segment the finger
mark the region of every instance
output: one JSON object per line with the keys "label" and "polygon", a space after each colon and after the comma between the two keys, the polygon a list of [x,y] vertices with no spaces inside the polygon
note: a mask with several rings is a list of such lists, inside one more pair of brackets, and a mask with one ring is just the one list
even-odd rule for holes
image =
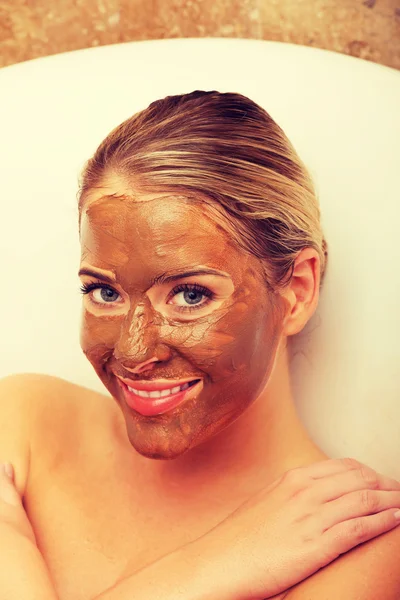
{"label": "finger", "polygon": [[333,527],[335,524],[355,518],[381,512],[390,509],[395,509],[400,507],[400,492],[396,491],[387,491],[361,490],[347,495],[327,503],[323,507],[323,516],[324,530]]}
{"label": "finger", "polygon": [[351,458],[338,458],[334,459],[327,459],[310,464],[302,467],[298,467],[294,470],[304,471],[307,475],[313,479],[318,479],[328,477],[343,472],[359,469],[362,464],[355,459]]}
{"label": "finger", "polygon": [[284,473],[281,478],[274,481],[267,487],[265,491],[271,491],[281,483],[282,478],[287,476],[290,474],[297,477],[300,482],[307,483],[307,488],[312,489],[309,484],[311,480],[325,479],[337,474],[353,471],[361,468],[363,465],[353,458],[342,458],[338,459],[327,459],[313,463],[309,465],[294,468]]}
{"label": "finger", "polygon": [[328,551],[337,556],[348,551],[356,546],[391,530],[400,524],[400,520],[396,519],[394,515],[400,509],[389,509],[378,514],[352,519],[336,525],[328,530],[322,535],[322,539]]}
{"label": "finger", "polygon": [[322,479],[315,484],[309,489],[309,493],[313,498],[319,502],[328,502],[334,500],[352,492],[359,490],[375,489],[391,491],[400,491],[400,482],[380,474],[368,467],[363,466],[359,469],[340,473],[329,478]]}
{"label": "finger", "polygon": [[21,500],[18,492],[16,489],[13,481],[14,473],[11,463],[5,463],[0,465],[0,499],[11,505],[17,506],[21,504]]}
{"label": "finger", "polygon": [[[355,458],[345,457],[346,458],[327,459],[317,462],[305,467],[299,467],[302,469],[306,470],[308,475],[314,479],[320,479],[341,473],[356,471],[362,469],[370,472],[377,473],[371,467],[354,459]],[[392,478],[386,477],[384,481],[389,482],[389,489],[400,489],[400,482]],[[386,476],[378,474],[381,478]]]}

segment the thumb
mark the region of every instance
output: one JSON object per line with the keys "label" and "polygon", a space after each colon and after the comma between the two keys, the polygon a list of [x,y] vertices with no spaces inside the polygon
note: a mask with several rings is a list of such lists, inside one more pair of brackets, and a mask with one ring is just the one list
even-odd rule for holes
{"label": "thumb", "polygon": [[14,469],[11,463],[5,462],[7,463],[0,464],[0,499],[3,500],[12,505],[21,505],[21,500],[19,494],[15,486],[14,481]]}

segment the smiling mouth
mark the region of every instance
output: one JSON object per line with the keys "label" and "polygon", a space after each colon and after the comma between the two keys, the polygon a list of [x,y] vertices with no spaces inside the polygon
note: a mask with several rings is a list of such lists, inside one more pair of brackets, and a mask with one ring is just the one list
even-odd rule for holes
{"label": "smiling mouth", "polygon": [[138,389],[134,388],[127,385],[128,390],[133,393],[141,397],[148,398],[163,398],[177,393],[185,390],[199,382],[201,380],[197,379],[186,383],[169,388],[167,388],[160,390],[144,391],[146,390]]}
{"label": "smiling mouth", "polygon": [[188,400],[196,398],[203,389],[203,380],[199,379],[188,381],[178,386],[151,391],[135,389],[125,383],[119,379],[119,382],[122,387],[126,404],[136,412],[146,417],[150,417],[162,414],[173,410]]}

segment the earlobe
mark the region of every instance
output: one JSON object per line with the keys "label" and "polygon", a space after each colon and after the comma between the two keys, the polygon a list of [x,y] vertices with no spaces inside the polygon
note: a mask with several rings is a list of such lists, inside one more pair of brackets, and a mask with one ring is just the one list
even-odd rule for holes
{"label": "earlobe", "polygon": [[293,312],[295,309],[295,298],[293,295],[294,299],[294,303],[293,301],[289,301],[287,293],[286,295],[285,293],[285,297],[288,301],[286,303],[288,307],[286,313],[283,323],[283,328],[282,332],[285,336],[289,336],[293,335],[292,328],[294,316],[293,317]]}

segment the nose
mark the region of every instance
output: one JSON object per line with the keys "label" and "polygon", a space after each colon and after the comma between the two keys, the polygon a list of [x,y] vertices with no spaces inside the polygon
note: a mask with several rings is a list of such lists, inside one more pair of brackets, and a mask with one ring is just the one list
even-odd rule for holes
{"label": "nose", "polygon": [[162,362],[166,360],[170,357],[171,350],[160,338],[159,324],[151,306],[146,306],[146,302],[142,302],[134,307],[126,317],[122,325],[119,339],[114,348],[114,353],[115,359],[128,371],[136,374],[152,369],[157,362]]}
{"label": "nose", "polygon": [[123,366],[125,370],[134,374],[138,374],[145,371],[149,371],[153,368],[155,363],[159,362],[159,360],[156,356],[150,359],[142,362],[132,367],[132,361],[121,361],[121,365]]}

